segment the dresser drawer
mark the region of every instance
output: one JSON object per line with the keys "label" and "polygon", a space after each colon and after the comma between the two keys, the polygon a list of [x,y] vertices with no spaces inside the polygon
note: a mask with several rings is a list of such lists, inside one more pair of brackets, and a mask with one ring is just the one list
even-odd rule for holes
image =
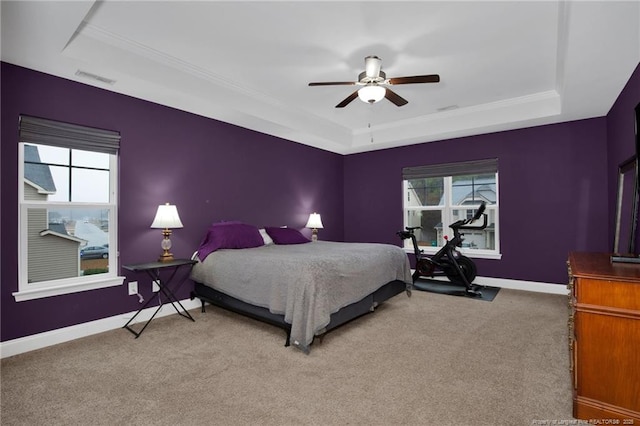
{"label": "dresser drawer", "polygon": [[577,305],[597,305],[601,307],[608,307],[636,311],[640,311],[640,299],[638,296],[638,284],[611,280],[602,280],[587,278],[580,278],[577,287],[574,289]]}

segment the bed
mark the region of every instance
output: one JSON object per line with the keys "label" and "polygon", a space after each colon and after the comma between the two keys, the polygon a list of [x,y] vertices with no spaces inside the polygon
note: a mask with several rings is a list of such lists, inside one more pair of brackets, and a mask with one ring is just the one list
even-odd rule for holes
{"label": "bed", "polygon": [[[377,305],[402,292],[411,293],[412,279],[407,255],[400,247],[387,244],[365,243],[343,243],[323,241],[311,242],[293,228],[257,228],[247,224],[225,223],[211,225],[197,253],[198,263],[192,268],[191,277],[195,284],[192,296],[201,300],[203,311],[206,302],[281,327],[287,334],[285,345],[290,344],[308,354],[314,338],[373,310]],[[247,237],[238,239],[239,233]]]}

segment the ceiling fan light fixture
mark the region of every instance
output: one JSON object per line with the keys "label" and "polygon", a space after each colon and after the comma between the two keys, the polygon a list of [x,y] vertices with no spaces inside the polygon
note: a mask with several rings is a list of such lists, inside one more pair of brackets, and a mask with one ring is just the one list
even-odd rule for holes
{"label": "ceiling fan light fixture", "polygon": [[385,97],[386,90],[384,87],[374,84],[370,85],[366,85],[358,90],[358,96],[363,102],[372,104],[379,101]]}

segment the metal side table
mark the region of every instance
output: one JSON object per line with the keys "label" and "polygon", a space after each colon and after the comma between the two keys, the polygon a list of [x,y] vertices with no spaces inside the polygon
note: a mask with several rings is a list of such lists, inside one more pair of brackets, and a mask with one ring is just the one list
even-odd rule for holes
{"label": "metal side table", "polygon": [[[145,324],[138,333],[129,326],[143,309],[144,310],[155,298],[150,298],[123,327],[132,333],[138,338],[163,306],[169,302],[174,308],[178,314],[195,322],[195,320],[184,307],[176,297],[169,287],[176,276],[178,271],[183,267],[188,267],[188,271],[180,277],[182,279],[173,287],[176,289],[187,279],[192,266],[198,262],[188,259],[177,259],[167,262],[161,262],[157,261],[153,262],[129,265],[123,265],[122,268],[135,272],[146,272],[153,282],[157,283],[159,287],[159,296],[160,304],[149,320]],[[170,270],[171,272],[167,280],[161,280],[160,273],[164,270]],[[161,295],[165,296],[166,300],[162,301]],[[182,310],[178,309],[178,305]]]}

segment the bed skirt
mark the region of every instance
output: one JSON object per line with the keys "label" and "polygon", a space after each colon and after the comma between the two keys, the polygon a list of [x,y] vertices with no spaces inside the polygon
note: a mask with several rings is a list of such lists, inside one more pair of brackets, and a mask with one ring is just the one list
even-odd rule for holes
{"label": "bed skirt", "polygon": [[[285,346],[290,346],[290,340],[291,324],[284,322],[284,315],[271,313],[267,308],[252,305],[195,281],[195,286],[191,294],[191,299],[198,298],[202,303],[202,312],[205,312],[205,302],[281,328],[287,333],[286,337]],[[410,291],[404,281],[394,280],[384,285],[372,293],[366,296],[359,301],[344,307],[330,316],[330,321],[325,329],[325,333],[356,318],[373,311],[377,305],[404,291],[410,296]]]}

